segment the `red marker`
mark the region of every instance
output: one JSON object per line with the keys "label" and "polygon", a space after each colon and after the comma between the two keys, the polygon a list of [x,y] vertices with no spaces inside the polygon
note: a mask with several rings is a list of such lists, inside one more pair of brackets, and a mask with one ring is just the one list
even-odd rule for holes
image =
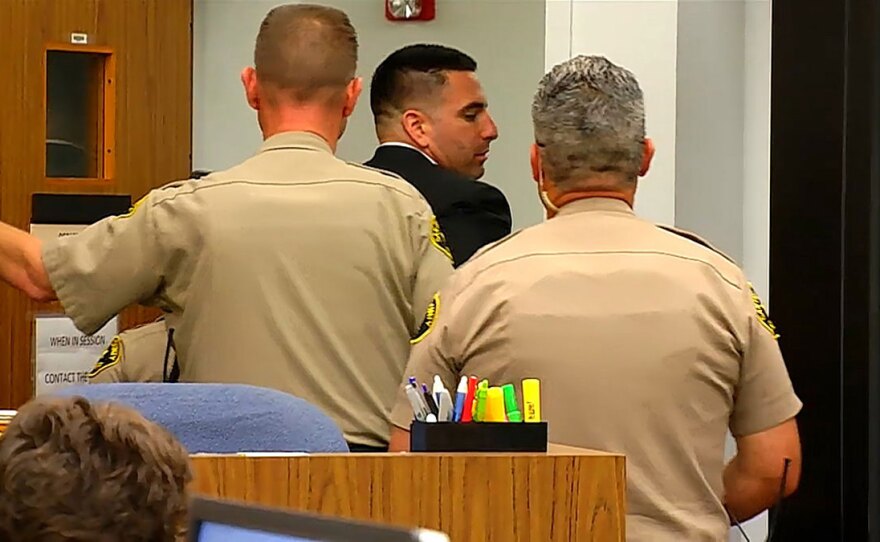
{"label": "red marker", "polygon": [[473,405],[477,383],[477,378],[472,376],[468,378],[468,383],[461,419],[461,423],[472,422]]}

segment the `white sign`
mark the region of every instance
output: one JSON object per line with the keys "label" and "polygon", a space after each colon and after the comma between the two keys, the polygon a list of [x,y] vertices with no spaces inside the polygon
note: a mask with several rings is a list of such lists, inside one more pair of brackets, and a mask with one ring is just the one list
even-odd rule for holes
{"label": "white sign", "polygon": [[70,43],[78,45],[84,45],[88,44],[88,34],[84,33],[70,33]]}
{"label": "white sign", "polygon": [[35,347],[35,395],[40,395],[65,386],[87,383],[87,374],[94,366],[117,332],[118,322],[115,316],[101,330],[90,336],[85,335],[75,328],[72,320],[63,316],[36,316]]}
{"label": "white sign", "polygon": [[57,225],[35,224],[31,224],[30,229],[30,233],[39,239],[44,243],[53,239],[75,235],[84,230],[88,226],[84,225]]}

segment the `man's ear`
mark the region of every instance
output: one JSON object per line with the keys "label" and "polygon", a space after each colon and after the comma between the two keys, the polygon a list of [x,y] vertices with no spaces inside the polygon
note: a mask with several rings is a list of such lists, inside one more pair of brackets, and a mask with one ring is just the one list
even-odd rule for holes
{"label": "man's ear", "polygon": [[254,67],[245,67],[241,73],[241,79],[245,93],[247,102],[252,109],[256,110],[260,109],[259,85]]}
{"label": "man's ear", "polygon": [[533,179],[538,183],[542,182],[541,181],[541,159],[539,146],[534,142],[530,147],[530,161]]}
{"label": "man's ear", "polygon": [[361,77],[354,77],[348,84],[346,88],[346,95],[345,104],[343,110],[343,117],[349,117],[354,111],[363,88],[363,81]]}
{"label": "man's ear", "polygon": [[639,175],[641,177],[645,176],[648,172],[650,168],[652,160],[655,154],[655,147],[652,138],[645,138],[644,145],[644,151],[642,163],[640,168]]}
{"label": "man's ear", "polygon": [[430,123],[428,117],[423,112],[413,109],[407,109],[401,117],[401,125],[403,130],[416,145],[420,148],[427,148],[431,142],[430,131]]}

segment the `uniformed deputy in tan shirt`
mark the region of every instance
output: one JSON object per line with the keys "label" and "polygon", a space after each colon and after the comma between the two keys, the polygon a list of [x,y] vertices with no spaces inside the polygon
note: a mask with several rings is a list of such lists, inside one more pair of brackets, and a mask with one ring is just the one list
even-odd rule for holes
{"label": "uniformed deputy in tan shirt", "polygon": [[409,338],[419,330],[428,303],[451,272],[451,264],[430,207],[415,189],[397,177],[341,161],[332,154],[361,89],[361,80],[354,77],[357,54],[356,35],[345,14],[333,8],[292,4],[272,10],[261,25],[255,50],[255,67],[241,73],[249,104],[256,110],[265,141],[257,155],[228,170],[150,192],[126,215],[103,220],[76,236],[45,244],[9,226],[0,229],[0,276],[39,299],[58,298],[79,329],[89,334],[133,301],[162,307],[174,335],[182,381],[240,383],[269,387],[294,394],[320,407],[339,424],[349,442],[357,446],[383,447],[387,444],[390,410],[410,347]]}
{"label": "uniformed deputy in tan shirt", "polygon": [[[498,385],[535,377],[542,381],[542,412],[553,442],[625,454],[628,479],[627,540],[641,542],[726,541],[729,523],[724,504],[742,521],[771,505],[777,496],[786,458],[790,458],[787,493],[796,487],[800,465],[800,452],[794,417],[800,409],[776,341],[776,331],[739,267],[695,236],[653,224],[634,216],[632,206],[637,176],[646,173],[654,147],[644,136],[642,94],[632,74],[600,57],[579,57],[554,68],[541,83],[533,108],[537,145],[533,150],[533,169],[552,220],[514,234],[484,250],[457,271],[439,296],[433,325],[412,352],[406,374],[427,383],[437,373],[452,390],[462,375],[474,375]],[[413,412],[401,390],[393,414],[392,449],[406,448]],[[724,448],[728,428],[737,439],[739,454],[725,469]]]}

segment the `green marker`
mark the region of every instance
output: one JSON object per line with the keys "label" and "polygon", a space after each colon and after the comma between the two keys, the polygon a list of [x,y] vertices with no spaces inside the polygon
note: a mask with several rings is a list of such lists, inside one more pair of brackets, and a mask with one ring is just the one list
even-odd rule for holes
{"label": "green marker", "polygon": [[485,420],[488,391],[488,381],[484,380],[479,385],[475,393],[475,408],[473,416],[473,421],[478,422],[484,422]]}
{"label": "green marker", "polygon": [[515,387],[511,384],[505,384],[502,388],[504,399],[506,415],[509,422],[523,422],[522,412],[518,409]]}

